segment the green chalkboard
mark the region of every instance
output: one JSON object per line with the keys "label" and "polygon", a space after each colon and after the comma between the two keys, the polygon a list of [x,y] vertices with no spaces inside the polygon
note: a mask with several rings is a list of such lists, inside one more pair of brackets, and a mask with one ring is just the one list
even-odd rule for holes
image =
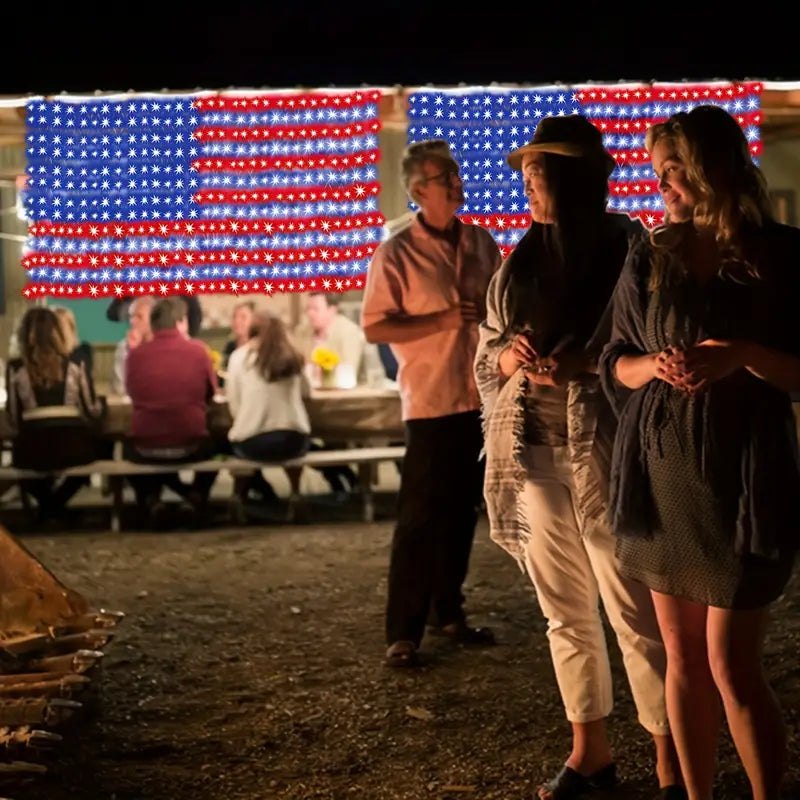
{"label": "green chalkboard", "polygon": [[57,300],[49,301],[49,305],[62,305],[71,309],[75,316],[80,340],[87,341],[91,343],[115,343],[122,339],[127,331],[126,323],[109,321],[106,316],[106,312],[111,300]]}

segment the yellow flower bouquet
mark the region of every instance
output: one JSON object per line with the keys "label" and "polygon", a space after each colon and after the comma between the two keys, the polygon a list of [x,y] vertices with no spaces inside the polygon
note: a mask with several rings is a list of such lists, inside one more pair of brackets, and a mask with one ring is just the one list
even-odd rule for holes
{"label": "yellow flower bouquet", "polygon": [[329,388],[335,387],[335,369],[340,361],[339,355],[335,351],[322,347],[315,347],[311,354],[311,362],[320,369],[321,377],[320,383],[322,387]]}
{"label": "yellow flower bouquet", "polygon": [[211,361],[214,371],[218,372],[222,366],[223,358],[220,352],[209,347],[207,347],[209,357]]}
{"label": "yellow flower bouquet", "polygon": [[206,343],[206,351],[211,362],[214,373],[223,380],[225,379],[225,374],[223,368],[223,356],[219,351],[212,348]]}
{"label": "yellow flower bouquet", "polygon": [[329,349],[321,347],[317,347],[312,351],[311,358],[312,362],[319,367],[324,372],[333,371],[338,364],[340,359],[337,353]]}

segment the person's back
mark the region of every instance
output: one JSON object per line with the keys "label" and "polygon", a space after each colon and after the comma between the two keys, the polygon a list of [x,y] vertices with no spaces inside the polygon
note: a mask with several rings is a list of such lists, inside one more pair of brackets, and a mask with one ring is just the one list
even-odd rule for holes
{"label": "person's back", "polygon": [[308,394],[308,385],[302,369],[303,361],[299,352],[292,346],[284,325],[277,317],[262,313],[254,317],[253,336],[248,343],[234,351],[230,359],[226,389],[229,407],[233,421],[228,436],[235,454],[241,457],[265,461],[278,461],[304,454],[310,446],[310,423],[303,397]]}
{"label": "person's back", "polygon": [[41,447],[46,442],[62,441],[59,431],[68,435],[71,443],[74,437],[73,431],[80,437],[82,430],[90,426],[102,416],[103,403],[96,398],[92,384],[83,364],[74,362],[66,356],[61,359],[58,379],[46,384],[37,384],[22,358],[9,361],[7,382],[8,390],[7,409],[10,423],[18,433],[14,461],[17,466],[32,468],[58,468],[92,460],[94,455],[87,459],[76,452],[72,453],[65,447]]}
{"label": "person's back", "polygon": [[204,439],[208,434],[206,420],[207,404],[213,397],[216,387],[216,381],[207,351],[202,342],[188,338],[176,327],[157,329],[154,315],[152,339],[129,352],[126,364],[126,388],[133,404],[133,411],[130,436],[137,444],[149,446],[181,446]]}
{"label": "person's back", "polygon": [[[211,458],[216,453],[216,446],[208,431],[206,419],[207,405],[217,389],[216,376],[206,347],[201,341],[189,339],[186,305],[179,297],[157,300],[150,314],[151,338],[129,351],[126,363],[126,388],[133,405],[131,426],[124,450],[126,458],[133,461],[155,462],[174,465]],[[186,500],[196,514],[204,515],[215,473],[195,472],[192,484],[183,484],[176,472],[165,472],[161,475],[136,475],[128,478],[136,491],[138,505],[154,522],[158,519],[162,486],[166,485]]]}
{"label": "person's back", "polygon": [[242,441],[253,436],[278,430],[294,430],[304,433],[310,433],[310,424],[303,397],[306,392],[303,372],[276,381],[267,381],[263,373],[256,363],[256,351],[252,346],[246,345],[235,350],[230,359],[226,388],[229,406],[233,420],[229,433],[229,439],[233,442]]}
{"label": "person's back", "polygon": [[[98,423],[104,411],[104,404],[95,395],[91,377],[82,361],[73,361],[68,354],[69,345],[62,336],[57,315],[51,309],[34,307],[25,312],[21,325],[21,357],[13,359],[8,365],[7,386],[7,411],[9,422],[16,433],[12,445],[12,459],[15,467],[39,470],[58,470],[87,463],[110,455],[110,447],[100,437]],[[87,480],[83,477],[67,477],[60,481],[50,478],[21,481],[21,489],[36,497],[40,519],[59,514],[70,499]]]}

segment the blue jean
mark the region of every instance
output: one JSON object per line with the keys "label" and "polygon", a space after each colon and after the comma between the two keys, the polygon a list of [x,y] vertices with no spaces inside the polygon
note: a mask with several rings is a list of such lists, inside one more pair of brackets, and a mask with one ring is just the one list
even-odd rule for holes
{"label": "blue jean", "polygon": [[309,435],[292,430],[276,430],[254,436],[239,442],[231,442],[233,453],[238,457],[257,461],[270,462],[279,462],[304,455],[308,451],[310,443]]}

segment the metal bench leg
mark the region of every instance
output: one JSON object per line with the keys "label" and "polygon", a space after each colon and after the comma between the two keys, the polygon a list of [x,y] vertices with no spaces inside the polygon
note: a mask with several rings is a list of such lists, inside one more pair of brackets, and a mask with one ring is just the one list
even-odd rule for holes
{"label": "metal bench leg", "polygon": [[248,522],[245,506],[250,478],[252,473],[244,473],[232,470],[231,475],[233,479],[232,495],[229,501],[229,516],[230,520],[233,525],[244,525]]}
{"label": "metal bench leg", "polygon": [[376,479],[376,473],[377,465],[370,463],[360,463],[358,467],[359,483],[362,494],[363,512],[363,518],[365,522],[373,522],[375,514],[372,486]]}
{"label": "metal bench leg", "polygon": [[121,519],[123,508],[123,498],[124,476],[112,475],[108,477],[112,500],[110,518],[110,524],[112,532],[117,533],[121,532]]}

